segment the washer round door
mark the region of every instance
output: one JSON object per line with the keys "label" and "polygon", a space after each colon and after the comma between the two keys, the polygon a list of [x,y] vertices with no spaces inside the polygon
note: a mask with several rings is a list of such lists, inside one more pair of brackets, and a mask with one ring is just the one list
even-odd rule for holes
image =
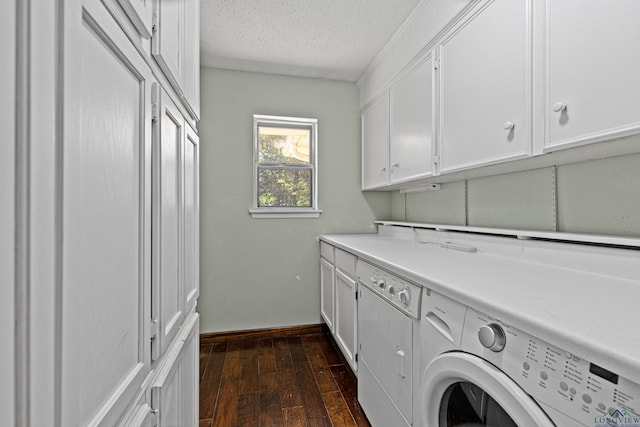
{"label": "washer round door", "polygon": [[531,397],[522,390],[515,382],[494,366],[478,357],[463,352],[450,352],[436,357],[427,367],[423,375],[422,396],[422,418],[424,426],[435,427],[471,427],[490,426],[509,427],[528,426],[551,427],[555,425]]}

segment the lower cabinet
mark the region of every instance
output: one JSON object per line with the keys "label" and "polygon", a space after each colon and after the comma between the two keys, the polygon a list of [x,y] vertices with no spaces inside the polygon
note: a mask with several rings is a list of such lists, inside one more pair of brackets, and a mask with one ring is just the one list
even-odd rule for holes
{"label": "lower cabinet", "polygon": [[321,290],[321,315],[331,332],[343,355],[353,370],[357,373],[357,283],[355,277],[355,271],[356,257],[348,252],[332,246],[325,242],[321,242],[320,276]]}
{"label": "lower cabinet", "polygon": [[335,283],[335,266],[325,259],[321,257],[320,264],[321,300],[321,316],[325,321],[331,332],[334,332],[334,305]]}

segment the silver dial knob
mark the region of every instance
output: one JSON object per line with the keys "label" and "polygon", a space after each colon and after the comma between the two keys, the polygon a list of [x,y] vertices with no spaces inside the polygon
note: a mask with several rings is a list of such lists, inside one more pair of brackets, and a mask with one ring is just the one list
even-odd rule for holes
{"label": "silver dial knob", "polygon": [[395,287],[393,285],[389,285],[387,290],[390,295],[394,295],[395,293]]}
{"label": "silver dial knob", "polygon": [[410,304],[411,300],[411,296],[409,288],[405,288],[398,292],[398,298],[401,304],[403,304],[407,308]]}
{"label": "silver dial knob", "polygon": [[503,329],[499,324],[491,323],[493,324],[488,324],[481,327],[478,332],[478,337],[481,344],[485,347],[495,352],[499,352],[505,348],[506,342],[506,337]]}
{"label": "silver dial knob", "polygon": [[379,288],[384,290],[386,286],[386,284],[384,280],[385,279],[382,279],[378,281],[378,284]]}

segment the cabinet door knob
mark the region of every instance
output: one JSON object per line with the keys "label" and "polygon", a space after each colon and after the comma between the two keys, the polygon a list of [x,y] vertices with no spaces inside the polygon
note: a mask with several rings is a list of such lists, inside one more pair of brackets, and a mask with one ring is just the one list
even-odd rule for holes
{"label": "cabinet door knob", "polygon": [[515,128],[515,123],[511,122],[512,121],[509,121],[505,122],[503,127],[505,131],[506,130],[511,130]]}
{"label": "cabinet door knob", "polygon": [[557,102],[553,104],[553,108],[552,106],[554,112],[561,112],[566,110],[567,109],[567,105],[565,103],[561,102]]}
{"label": "cabinet door knob", "polygon": [[386,167],[382,167],[380,168],[379,169],[380,172],[384,172],[388,169]]}
{"label": "cabinet door knob", "polygon": [[395,163],[391,165],[391,168],[399,168],[400,164],[399,166],[399,163]]}

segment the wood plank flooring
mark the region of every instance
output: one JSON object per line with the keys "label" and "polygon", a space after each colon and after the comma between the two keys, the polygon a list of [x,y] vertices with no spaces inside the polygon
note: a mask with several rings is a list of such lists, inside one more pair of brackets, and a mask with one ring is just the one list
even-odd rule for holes
{"label": "wood plank flooring", "polygon": [[326,333],[313,333],[279,338],[250,338],[238,341],[203,343],[200,347],[200,427],[273,426],[335,426],[370,426],[357,401],[356,384],[354,376],[331,342],[332,338]]}

